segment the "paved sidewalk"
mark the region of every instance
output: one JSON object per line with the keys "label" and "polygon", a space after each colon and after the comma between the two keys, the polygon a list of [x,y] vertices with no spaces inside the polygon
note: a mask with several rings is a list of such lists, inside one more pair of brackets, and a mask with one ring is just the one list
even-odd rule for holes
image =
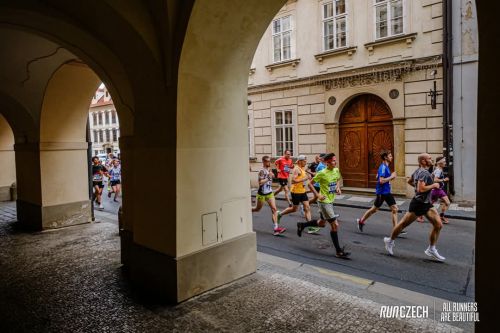
{"label": "paved sidewalk", "polygon": [[[337,195],[334,204],[337,206],[341,206],[364,209],[372,207],[376,195],[346,194]],[[452,203],[449,209],[444,216],[450,218],[476,221],[476,206],[470,207],[463,207],[456,203]],[[407,212],[409,205],[411,199],[406,198],[396,197],[396,201],[400,212]],[[280,192],[277,197],[278,200],[285,200],[284,192]],[[384,203],[380,210],[390,211],[389,207]],[[256,197],[257,189],[252,189],[252,197]],[[439,208],[439,204],[435,204],[435,208]]]}
{"label": "paved sidewalk", "polygon": [[[460,332],[473,332],[473,323],[440,322],[440,313],[444,300],[345,274],[265,254],[258,252],[256,273],[206,293],[175,306],[168,306],[144,299],[133,291],[120,271],[119,244],[116,219],[112,214],[96,212],[96,216],[101,222],[36,233],[22,233],[16,230],[14,222],[0,222],[0,295],[0,324],[4,332],[248,332]],[[381,306],[408,305],[428,306],[428,318],[380,318]]]}

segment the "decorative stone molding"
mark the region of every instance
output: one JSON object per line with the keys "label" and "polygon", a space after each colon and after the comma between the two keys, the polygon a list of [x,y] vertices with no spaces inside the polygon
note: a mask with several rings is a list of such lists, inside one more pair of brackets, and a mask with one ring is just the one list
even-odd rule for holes
{"label": "decorative stone molding", "polygon": [[249,75],[253,75],[255,73],[256,69],[255,66],[254,68],[250,68],[249,71]]}
{"label": "decorative stone molding", "polygon": [[376,41],[364,44],[365,48],[370,52],[373,52],[375,47],[376,47],[387,44],[391,44],[400,42],[405,41],[408,47],[410,47],[415,39],[416,39],[417,33],[410,33],[412,34],[407,34],[394,36],[382,39],[376,40]]}
{"label": "decorative stone molding", "polygon": [[323,59],[339,55],[346,54],[350,57],[357,50],[357,46],[353,46],[355,47],[346,47],[338,49],[328,51],[318,54],[314,55],[314,56],[319,63],[319,64],[323,64]]}
{"label": "decorative stone molding", "polygon": [[276,68],[288,66],[290,66],[294,68],[300,63],[300,58],[296,58],[296,59],[289,60],[275,63],[265,66],[267,70],[271,73]]}

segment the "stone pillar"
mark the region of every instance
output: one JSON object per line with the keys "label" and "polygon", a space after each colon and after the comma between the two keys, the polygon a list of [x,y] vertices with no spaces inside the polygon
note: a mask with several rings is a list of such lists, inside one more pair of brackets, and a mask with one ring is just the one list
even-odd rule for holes
{"label": "stone pillar", "polygon": [[0,201],[10,201],[11,199],[10,190],[11,186],[16,180],[15,163],[14,140],[14,136],[12,130],[4,117],[0,115]]}
{"label": "stone pillar", "polygon": [[17,183],[17,201],[16,201],[18,221],[23,228],[33,230],[42,230],[42,208],[41,189],[40,164],[39,143],[18,143],[14,145]]}
{"label": "stone pillar", "polygon": [[91,222],[91,206],[89,198],[89,183],[88,170],[90,163],[87,157],[87,152],[88,144],[85,142],[59,142],[55,143],[43,142],[40,145],[40,165],[42,204],[42,228],[55,228]]}
{"label": "stone pillar", "polygon": [[394,143],[393,153],[394,161],[394,170],[397,174],[397,178],[393,181],[392,185],[392,189],[393,193],[403,195],[407,195],[407,184],[405,172],[405,119],[393,119]]}

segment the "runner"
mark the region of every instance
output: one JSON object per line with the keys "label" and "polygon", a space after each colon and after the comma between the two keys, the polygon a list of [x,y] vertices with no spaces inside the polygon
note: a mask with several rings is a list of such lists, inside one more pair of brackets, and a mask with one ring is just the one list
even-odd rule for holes
{"label": "runner", "polygon": [[291,158],[291,152],[288,150],[286,150],[284,156],[283,156],[275,161],[275,164],[278,170],[278,177],[279,187],[274,193],[274,197],[284,189],[286,199],[290,207],[292,207],[292,204],[290,200],[288,184],[288,180],[290,172],[293,168],[293,162]]}
{"label": "runner", "polygon": [[[316,159],[317,165],[314,170],[310,170],[314,172],[310,172],[311,176],[313,177],[320,171],[326,168],[323,158],[327,154],[323,153],[317,156],[316,155]],[[313,234],[317,234],[320,230],[321,228],[317,227],[314,227],[310,226],[312,227],[307,227],[307,233]],[[314,195],[312,199],[309,200],[310,207],[313,204],[317,202],[318,196]],[[320,188],[318,183],[315,183],[314,186],[316,193],[320,193]],[[320,215],[321,217],[321,213],[320,211]]]}
{"label": "runner", "polygon": [[258,181],[259,185],[258,192],[256,197],[257,201],[256,206],[252,208],[252,212],[256,212],[260,211],[263,206],[264,202],[267,202],[271,209],[274,234],[275,236],[280,234],[286,231],[286,228],[279,227],[278,222],[277,208],[276,207],[275,200],[272,188],[273,173],[270,168],[271,164],[269,156],[262,156],[262,162],[263,166],[258,175]]}
{"label": "runner", "polygon": [[[376,198],[372,207],[365,212],[361,219],[357,219],[357,227],[360,232],[362,232],[365,224],[369,217],[376,213],[385,201],[391,209],[392,221],[393,228],[396,226],[397,222],[398,207],[394,198],[391,192],[391,186],[390,182],[397,177],[396,171],[391,173],[389,166],[393,159],[392,153],[389,151],[382,151],[380,155],[382,162],[378,170],[377,176],[376,193]],[[401,234],[406,234],[406,231],[402,230]]]}
{"label": "runner", "polygon": [[430,234],[430,246],[423,252],[428,256],[440,261],[444,261],[445,257],[441,256],[438,252],[435,246],[437,242],[442,225],[441,219],[437,211],[431,203],[431,190],[435,188],[439,188],[439,184],[434,182],[432,176],[428,170],[432,163],[432,159],[429,154],[425,153],[418,156],[419,167],[413,175],[415,190],[415,197],[411,200],[408,211],[403,217],[401,221],[393,228],[391,236],[384,238],[385,247],[389,254],[393,255],[394,240],[399,235],[401,231],[412,223],[418,216],[425,215],[434,226]]}
{"label": "runner", "polygon": [[92,159],[93,166],[92,164],[93,186],[94,190],[93,194],[99,209],[102,210],[104,209],[102,202],[102,192],[104,187],[103,180],[105,174],[107,170],[101,163],[101,162],[97,156],[94,156]]}
{"label": "runner", "polygon": [[444,176],[443,168],[446,166],[446,158],[441,156],[436,159],[436,163],[435,168],[433,172],[434,178],[434,182],[439,183],[440,187],[432,190],[431,197],[431,202],[433,205],[436,201],[440,200],[441,213],[440,214],[441,219],[444,224],[448,224],[449,222],[447,218],[444,215],[450,204],[449,198],[444,190],[444,183],[449,181],[449,178]]}
{"label": "runner", "polygon": [[116,158],[112,163],[112,167],[110,171],[109,172],[109,181],[112,188],[112,191],[107,193],[109,198],[111,197],[111,193],[113,192],[114,193],[114,197],[113,201],[118,202],[117,198],[119,197],[121,190],[121,167],[120,163]]}
{"label": "runner", "polygon": [[344,251],[344,248],[340,246],[338,238],[338,230],[339,226],[337,220],[340,215],[334,213],[333,204],[336,193],[341,194],[339,182],[341,175],[339,170],[336,166],[336,159],[335,154],[331,153],[324,156],[324,160],[326,164],[326,168],[317,173],[311,182],[320,184],[320,192],[318,195],[318,202],[323,218],[319,220],[313,220],[306,222],[297,222],[297,233],[300,238],[304,229],[307,226],[324,227],[328,221],[331,227],[330,235],[336,251],[336,256],[339,258],[346,258],[351,254]]}
{"label": "runner", "polygon": [[292,180],[291,193],[293,206],[287,208],[282,212],[278,212],[278,222],[282,216],[289,214],[293,212],[296,212],[301,203],[304,208],[304,215],[307,221],[311,221],[311,213],[309,203],[309,199],[306,192],[306,188],[312,188],[312,185],[310,185],[310,177],[305,170],[305,167],[307,163],[307,158],[303,155],[299,155],[297,162],[297,166],[293,169]]}

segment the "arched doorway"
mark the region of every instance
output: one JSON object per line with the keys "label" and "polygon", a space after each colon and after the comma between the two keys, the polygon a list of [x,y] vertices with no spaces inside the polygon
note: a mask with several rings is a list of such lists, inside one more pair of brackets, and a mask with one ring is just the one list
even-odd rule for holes
{"label": "arched doorway", "polygon": [[[342,172],[344,182],[344,186],[353,187],[374,188],[376,184],[376,176],[378,167],[381,162],[379,155],[381,150],[388,150],[393,151],[394,142],[393,135],[392,114],[389,108],[385,102],[377,96],[369,94],[365,94],[354,98],[347,104],[342,112],[340,119],[340,157],[340,165]],[[394,169],[393,163],[390,169]]]}

